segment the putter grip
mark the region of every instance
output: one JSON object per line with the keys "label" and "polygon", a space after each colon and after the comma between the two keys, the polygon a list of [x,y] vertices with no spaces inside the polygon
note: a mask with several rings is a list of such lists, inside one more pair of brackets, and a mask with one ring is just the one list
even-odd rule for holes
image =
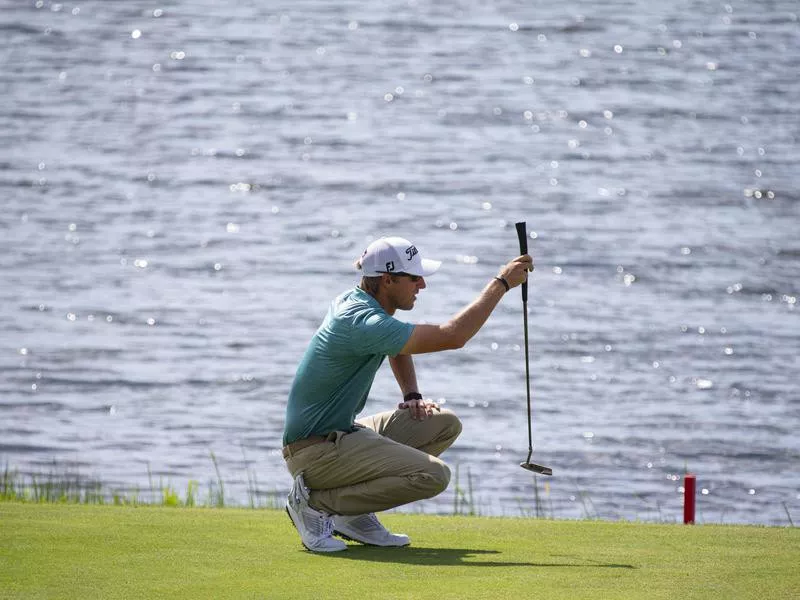
{"label": "putter grip", "polygon": [[[516,222],[516,229],[519,242],[520,254],[523,255],[528,253],[527,239],[526,222]],[[527,280],[521,284],[522,298],[523,302],[527,302],[528,290]]]}

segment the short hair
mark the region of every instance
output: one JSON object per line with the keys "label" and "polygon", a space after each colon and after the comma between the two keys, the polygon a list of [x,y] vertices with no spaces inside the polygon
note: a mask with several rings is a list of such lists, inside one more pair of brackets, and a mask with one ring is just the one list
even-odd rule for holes
{"label": "short hair", "polygon": [[[379,291],[382,278],[382,274],[377,276],[362,276],[359,287],[371,295],[376,296]],[[362,265],[360,257],[354,263],[355,268],[358,270],[362,270]]]}
{"label": "short hair", "polygon": [[375,277],[362,277],[361,282],[359,287],[371,295],[375,296],[379,291],[382,278],[380,275]]}

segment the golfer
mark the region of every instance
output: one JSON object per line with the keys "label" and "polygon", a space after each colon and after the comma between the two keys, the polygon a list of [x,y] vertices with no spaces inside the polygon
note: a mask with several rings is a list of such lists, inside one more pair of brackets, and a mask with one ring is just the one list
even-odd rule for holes
{"label": "golfer", "polygon": [[[527,273],[534,268],[529,254],[514,258],[491,279],[474,301],[442,325],[406,323],[395,318],[397,310],[412,310],[420,290],[426,288],[426,277],[437,271],[441,262],[423,258],[414,244],[400,237],[388,237],[372,242],[355,265],[362,273],[361,284],[334,299],[322,324],[315,333],[299,365],[289,394],[283,440],[283,456],[294,481],[285,506],[308,551],[335,552],[347,547],[340,537],[375,546],[404,546],[410,543],[408,536],[388,532],[373,513],[438,495],[447,488],[451,470],[437,457],[454,442],[461,431],[461,423],[454,413],[424,399],[416,378],[412,355],[461,348],[477,333],[505,293],[527,280]],[[396,409],[355,420],[365,405],[375,374],[387,356],[403,398]]]}

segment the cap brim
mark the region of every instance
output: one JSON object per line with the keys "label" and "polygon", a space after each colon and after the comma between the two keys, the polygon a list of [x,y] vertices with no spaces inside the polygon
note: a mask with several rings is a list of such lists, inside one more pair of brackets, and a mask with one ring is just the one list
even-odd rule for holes
{"label": "cap brim", "polygon": [[442,263],[436,260],[428,259],[423,258],[421,261],[422,271],[421,275],[428,276],[434,274],[440,267]]}

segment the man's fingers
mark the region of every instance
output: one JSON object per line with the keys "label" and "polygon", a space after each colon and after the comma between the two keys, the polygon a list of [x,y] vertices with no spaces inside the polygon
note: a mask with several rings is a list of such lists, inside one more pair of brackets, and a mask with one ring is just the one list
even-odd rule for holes
{"label": "man's fingers", "polygon": [[414,400],[410,402],[402,402],[398,404],[398,409],[410,409],[412,418],[416,420],[423,420],[429,416],[433,415],[434,411],[441,412],[440,408],[437,403]]}
{"label": "man's fingers", "polygon": [[522,266],[527,271],[533,271],[535,267],[533,259],[530,255],[523,255],[514,260]]}

